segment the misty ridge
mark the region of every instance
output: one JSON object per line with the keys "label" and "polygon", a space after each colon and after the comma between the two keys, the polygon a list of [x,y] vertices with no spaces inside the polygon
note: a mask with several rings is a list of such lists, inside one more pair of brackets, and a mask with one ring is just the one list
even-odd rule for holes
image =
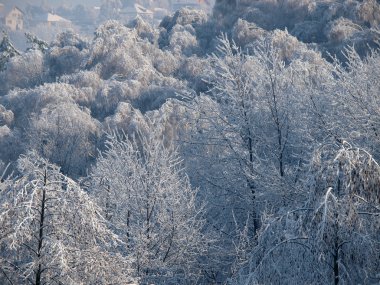
{"label": "misty ridge", "polygon": [[3,0],[0,4],[0,210],[0,284],[121,284],[139,285],[212,284],[379,284],[380,275],[380,0],[142,0],[66,1]]}

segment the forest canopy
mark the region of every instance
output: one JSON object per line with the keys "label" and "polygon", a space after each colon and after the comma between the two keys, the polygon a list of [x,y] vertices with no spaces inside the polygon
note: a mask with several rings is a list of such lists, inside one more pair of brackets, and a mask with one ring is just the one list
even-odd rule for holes
{"label": "forest canopy", "polygon": [[380,280],[380,2],[373,0],[275,0],[241,1],[217,0],[212,15],[196,10],[184,8],[163,19],[159,26],[153,26],[139,17],[127,24],[111,19],[99,25],[90,40],[70,30],[58,34],[53,42],[45,42],[31,34],[26,34],[30,47],[24,51],[17,50],[5,33],[0,38],[0,284],[309,284],[378,284]]}

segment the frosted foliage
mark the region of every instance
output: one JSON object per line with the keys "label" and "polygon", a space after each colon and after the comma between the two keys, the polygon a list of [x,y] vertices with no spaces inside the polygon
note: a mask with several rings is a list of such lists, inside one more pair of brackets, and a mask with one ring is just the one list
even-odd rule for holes
{"label": "frosted foliage", "polygon": [[162,83],[158,83],[158,85],[154,84],[144,90],[140,95],[138,99],[134,102],[134,106],[140,109],[144,113],[151,110],[156,110],[160,108],[165,102],[171,98],[177,98],[177,97],[181,98],[180,94],[182,91],[188,89],[184,82],[179,81],[173,78],[166,78]]}
{"label": "frosted foliage", "polygon": [[334,147],[326,146],[320,149],[315,153],[308,183],[311,191],[309,199],[305,206],[288,212],[278,217],[267,217],[259,235],[258,245],[252,253],[250,262],[231,283],[236,284],[264,284],[271,283],[298,284],[302,283],[313,284],[329,283],[358,284],[374,284],[378,278],[378,271],[380,267],[378,256],[379,248],[378,237],[380,230],[379,216],[380,212],[380,194],[379,189],[380,167],[370,154],[361,149],[352,147],[345,141],[340,149],[334,151]]}
{"label": "frosted foliage", "polygon": [[[320,169],[316,174],[315,185],[316,189],[311,194],[311,203],[316,210],[304,219],[309,223],[310,243],[318,254],[322,274],[331,281],[337,279],[343,283],[359,283],[370,284],[375,282],[380,265],[377,255],[379,251],[378,236],[380,232],[379,214],[380,198],[379,188],[380,168],[371,155],[362,149],[352,148],[349,144],[345,143],[332,159],[326,162],[323,158],[328,156],[322,153],[316,160],[317,166],[320,162]],[[331,266],[326,267],[323,262]]]}
{"label": "frosted foliage", "polygon": [[2,39],[0,45],[0,71],[4,71],[2,70],[6,69],[6,64],[9,60],[11,58],[15,56],[20,55],[20,53],[14,46],[11,42],[8,35],[4,32],[3,31]]}
{"label": "frosted foliage", "polygon": [[119,130],[131,135],[134,133],[145,132],[147,128],[147,125],[143,116],[139,110],[133,108],[131,104],[123,102],[120,102],[115,112],[115,114],[109,117],[105,118],[104,127],[106,129],[110,128],[112,130]]}
{"label": "frosted foliage", "polygon": [[[208,42],[207,36],[209,31],[206,27],[208,18],[204,11],[199,11],[195,9],[182,8],[176,12],[173,16],[168,16],[163,19],[160,25],[162,28],[158,41],[160,48],[168,47],[172,51],[178,52],[182,50],[186,56],[203,51],[199,48],[196,48],[202,39],[206,42]],[[179,44],[179,48],[175,46]]]}
{"label": "frosted foliage", "polygon": [[229,284],[273,284],[277,283],[286,284],[320,284],[327,281],[322,278],[316,279],[313,273],[318,274],[318,268],[315,267],[316,257],[313,256],[307,243],[307,237],[299,230],[301,223],[297,218],[300,211],[293,211],[275,218],[271,215],[263,215],[263,223],[258,236],[257,245],[249,255],[250,257],[248,260],[235,275],[234,277],[229,280]]}
{"label": "frosted foliage", "polygon": [[[27,23],[39,14],[40,8],[29,5],[24,12],[24,28],[56,39],[47,43],[29,33],[24,40],[21,31],[11,31],[0,38],[0,284],[139,284],[143,285],[206,284],[377,284],[380,280],[379,216],[380,106],[380,59],[379,0],[216,0],[213,16],[197,9],[183,8],[164,18],[158,27],[139,17],[126,23],[133,0],[105,0],[99,10],[81,5],[57,8],[57,13],[72,20],[81,33],[91,33],[89,39],[73,31],[55,32],[64,28],[53,25]],[[170,1],[135,0],[141,5],[155,12],[153,22],[169,13]],[[203,8],[212,5],[214,0],[198,1]],[[31,47],[24,51],[15,49],[22,43]],[[102,21],[94,33],[89,30]]]}
{"label": "frosted foliage", "polygon": [[232,35],[235,42],[240,46],[244,48],[246,45],[262,38],[265,34],[265,30],[257,26],[253,23],[250,23],[242,19],[238,19],[238,20],[235,24],[232,31]]}
{"label": "frosted foliage", "polygon": [[365,60],[362,60],[357,52],[351,48],[346,51],[346,56],[348,60],[348,68],[343,68],[335,61],[335,68],[336,74],[339,78],[334,90],[334,113],[334,117],[339,116],[338,124],[334,128],[338,136],[361,145],[365,143],[367,149],[373,154],[376,159],[380,158],[378,148],[380,142],[378,136],[380,126],[378,122],[380,101],[379,93],[380,71],[379,65],[380,61],[380,56],[378,52],[374,52],[368,56]]}
{"label": "frosted foliage", "polygon": [[330,23],[330,28],[328,32],[328,38],[333,42],[341,42],[349,38],[354,34],[359,31],[360,31],[360,26],[359,26],[355,24],[351,21],[347,19],[341,18],[340,18]]}
{"label": "frosted foliage", "polygon": [[33,116],[31,120],[29,147],[38,151],[39,154],[60,165],[64,173],[73,175],[84,174],[89,162],[95,151],[95,147],[94,142],[97,136],[98,126],[96,122],[85,109],[80,109],[77,105],[71,104],[67,104],[62,106],[53,105],[49,105],[42,109],[38,116]]}
{"label": "frosted foliage", "polygon": [[373,27],[375,27],[379,25],[380,21],[380,3],[377,2],[379,1],[373,0],[364,0],[359,7],[359,11],[358,12],[360,19],[368,23]]}
{"label": "frosted foliage", "polygon": [[71,46],[66,46],[61,48],[56,46],[51,48],[47,54],[47,62],[50,68],[50,75],[54,78],[64,74],[69,74],[77,71],[80,67],[87,54],[86,51],[80,51],[77,47]]}
{"label": "frosted foliage", "polygon": [[209,69],[210,63],[207,59],[201,58],[195,56],[191,56],[182,61],[179,71],[181,77],[189,82],[189,86],[198,93],[199,92],[206,92],[208,89],[208,82],[204,79],[208,77],[207,69]]}
{"label": "frosted foliage", "polygon": [[26,39],[27,37],[27,41],[31,46],[30,50],[31,49],[36,50],[40,50],[41,52],[45,52],[47,51],[49,47],[48,43],[40,39],[36,36],[33,34],[26,32],[25,35]]}
{"label": "frosted foliage", "polygon": [[12,111],[8,110],[2,105],[0,103],[0,124],[1,126],[6,125],[10,126],[12,123],[14,119],[14,115]]}
{"label": "frosted foliage", "polygon": [[[277,42],[269,43],[263,43],[256,49],[253,56],[244,55],[237,46],[222,38],[219,48],[222,55],[213,57],[215,74],[211,73],[214,86],[212,90],[214,99],[219,103],[221,112],[227,121],[224,131],[226,136],[245,165],[244,173],[251,179],[259,176],[258,183],[268,175],[268,170],[275,171],[267,178],[273,181],[273,175],[277,173],[280,177],[291,176],[294,170],[293,159],[301,159],[301,154],[296,155],[296,149],[305,142],[300,141],[298,137],[308,138],[307,128],[308,120],[298,121],[298,116],[302,116],[302,111],[305,107],[304,98],[298,89],[303,82],[297,81],[296,74],[304,69],[302,62],[294,61],[287,66],[283,60],[288,56],[283,54],[283,49],[277,48]],[[262,172],[260,164],[265,161],[266,174]]]}
{"label": "frosted foliage", "polygon": [[305,44],[297,40],[297,38],[289,34],[287,31],[275,30],[266,37],[265,36],[265,40],[270,42],[270,43],[279,55],[279,60],[285,61],[287,63],[299,59],[303,61],[305,65],[312,64],[316,64],[323,65],[323,61],[320,54],[312,50],[308,49]]}
{"label": "frosted foliage", "polygon": [[78,88],[88,87],[94,90],[94,92],[98,91],[102,85],[104,81],[100,78],[98,74],[93,71],[90,71],[82,70],[77,73],[63,76],[59,79],[64,83],[67,83],[73,85]]}
{"label": "frosted foliage", "polygon": [[176,25],[186,26],[187,25],[192,25],[194,26],[202,24],[206,22],[207,18],[207,16],[204,11],[198,11],[194,9],[183,8],[179,10],[172,16],[168,16],[164,18],[160,25],[160,26],[165,28],[168,32],[172,30],[172,28]]}
{"label": "frosted foliage", "polygon": [[[306,43],[313,43],[324,55],[327,59],[329,53],[339,56],[346,46],[355,44],[355,46],[360,52],[361,56],[365,56],[372,47],[376,44],[376,40],[367,35],[378,26],[380,19],[380,5],[378,1],[374,0],[327,1],[311,0],[283,0],[279,1],[267,0],[245,1],[231,1],[217,0],[214,9],[214,19],[218,25],[223,26],[229,33],[231,30],[234,38],[241,47],[244,47],[247,43],[258,30],[253,27],[257,26],[265,30],[266,33],[277,29],[282,30],[288,29],[294,36]],[[250,28],[246,29],[242,24],[242,20],[248,21]],[[240,32],[240,39],[237,31],[237,27]]]}
{"label": "frosted foliage", "polygon": [[19,158],[18,167],[21,175],[17,179],[5,181],[5,189],[0,192],[0,232],[2,238],[0,242],[1,252],[0,257],[1,271],[0,278],[3,284],[42,284],[48,282],[60,284],[126,284],[128,277],[128,264],[120,255],[111,254],[112,249],[118,242],[117,237],[108,230],[101,215],[101,210],[75,182],[61,174],[58,167],[40,158],[34,152]]}
{"label": "frosted foliage", "polygon": [[[73,74],[61,76],[60,81],[63,83],[69,84],[82,91],[77,93],[79,95],[74,97],[75,102],[81,106],[85,106],[90,109],[94,112],[96,108],[97,102],[97,97],[100,92],[102,88],[104,88],[105,83],[99,76],[96,72],[92,71],[80,71]],[[97,117],[96,114],[93,116]]]}
{"label": "frosted foliage", "polygon": [[107,218],[126,244],[125,253],[135,260],[134,266],[135,272],[145,280],[160,284],[170,282],[185,284],[194,284],[199,275],[197,256],[203,253],[207,241],[201,232],[203,226],[202,209],[197,206],[195,199],[197,191],[191,187],[181,168],[181,160],[173,147],[165,147],[153,129],[146,135],[138,135],[133,139],[128,139],[116,134],[108,137],[107,150],[98,158],[96,166],[91,174],[93,185],[93,193],[104,210]]}
{"label": "frosted foliage", "polygon": [[[213,201],[208,204],[206,215],[206,225],[207,231],[215,234],[220,240],[216,246],[209,251],[210,260],[216,260],[207,264],[207,270],[210,274],[208,282],[218,282],[231,274],[230,269],[234,262],[236,267],[240,262],[234,247],[239,243],[241,230],[247,225],[247,239],[252,240],[253,225],[252,216],[252,197],[247,184],[247,178],[242,170],[244,166],[237,153],[238,143],[242,144],[238,137],[231,133],[225,133],[224,129],[228,126],[216,102],[209,97],[203,95],[196,99],[197,109],[193,104],[181,110],[181,106],[174,108],[181,116],[183,120],[176,120],[177,112],[167,118],[175,118],[174,122],[179,131],[178,141],[181,145],[182,156],[187,158],[185,162],[192,184],[200,187],[199,197],[200,201]],[[232,146],[237,148],[231,150]]]}
{"label": "frosted foliage", "polygon": [[169,46],[172,52],[176,53],[174,54],[179,54],[184,53],[185,55],[189,55],[193,53],[197,50],[198,45],[194,30],[192,26],[190,25],[185,26],[175,25],[172,30],[169,36]]}
{"label": "frosted foliage", "polygon": [[[296,40],[289,43],[289,53],[285,54],[282,45],[286,45],[287,33],[278,32],[278,36],[273,36],[258,44],[251,55],[247,55],[225,37],[221,38],[217,53],[209,58],[210,66],[206,71],[211,89],[208,95],[198,96],[190,107],[189,126],[188,136],[182,136],[183,149],[192,182],[202,188],[202,199],[212,200],[207,217],[210,227],[219,231],[222,236],[228,235],[230,239],[224,239],[225,256],[221,257],[221,263],[235,264],[230,270],[236,273],[245,259],[238,244],[255,244],[255,236],[260,230],[265,208],[281,209],[302,202],[305,194],[299,182],[299,176],[305,172],[304,166],[315,145],[311,134],[318,131],[308,116],[311,107],[307,97],[311,95],[308,84],[320,84],[316,74],[321,75],[323,68],[313,64],[324,61],[316,55],[308,58],[306,50],[295,51],[291,44],[299,44]],[[241,232],[246,232],[246,239],[241,238]]]}
{"label": "frosted foliage", "polygon": [[169,51],[164,51],[157,49],[154,54],[152,59],[152,63],[155,69],[165,76],[168,76],[174,73],[178,68],[179,64],[179,60]]}
{"label": "frosted foliage", "polygon": [[4,125],[2,126],[0,126],[0,137],[2,142],[5,142],[7,137],[11,135],[11,131],[8,126]]}
{"label": "frosted foliage", "polygon": [[47,84],[31,89],[19,89],[11,91],[1,99],[5,106],[11,106],[10,110],[16,115],[14,122],[16,125],[25,126],[28,122],[30,114],[37,113],[42,109],[49,104],[60,104],[73,103],[73,98],[80,91],[72,86],[67,84],[57,83],[53,83],[51,84]]}
{"label": "frosted foliage", "polygon": [[175,13],[173,17],[173,21],[177,24],[184,26],[190,24],[195,25],[199,25],[206,22],[207,18],[206,12],[202,11],[184,8]]}
{"label": "frosted foliage", "polygon": [[98,74],[94,71],[81,71],[74,74],[64,76],[59,79],[63,82],[75,86],[77,91],[72,98],[81,106],[85,106],[91,110],[92,116],[97,118],[102,119],[111,114],[114,113],[119,103],[124,101],[131,102],[136,99],[142,87],[140,82],[136,80],[126,80],[120,75],[116,75],[108,80],[102,80]]}
{"label": "frosted foliage", "polygon": [[114,74],[120,74],[129,78],[133,79],[137,77],[142,69],[147,69],[151,68],[147,59],[143,57],[137,41],[137,35],[136,31],[128,28],[115,21],[108,21],[97,29],[95,38],[90,48],[89,58],[87,60],[87,66],[91,67],[96,66],[96,68],[100,73],[101,77],[107,79]]}
{"label": "frosted foliage", "polygon": [[188,110],[181,102],[174,99],[168,99],[158,110],[150,111],[145,114],[147,121],[152,127],[157,129],[157,132],[160,132],[165,145],[169,145],[174,142],[179,142],[180,145],[183,140],[185,140],[188,134],[191,130],[191,124],[187,121],[195,118],[190,114],[191,110]]}
{"label": "frosted foliage", "polygon": [[17,152],[18,148],[20,148],[21,143],[15,144],[17,140],[15,133],[11,128],[14,116],[13,112],[5,109],[1,104],[0,107],[0,160],[8,161],[13,156],[14,152]]}
{"label": "frosted foliage", "polygon": [[53,79],[64,74],[68,74],[72,73],[76,71],[82,66],[83,62],[88,55],[88,43],[82,39],[79,35],[71,31],[67,31],[58,34],[55,41],[53,42],[51,47],[47,50],[46,57],[47,64],[49,67],[49,71],[50,75]]}
{"label": "frosted foliage", "polygon": [[206,60],[195,56],[191,56],[193,57],[186,58],[182,63],[180,71],[182,75],[185,79],[190,80],[199,79],[197,78],[198,76],[200,81],[202,79],[207,76],[206,72],[207,68],[208,68],[210,63]]}
{"label": "frosted foliage", "polygon": [[0,88],[1,92],[5,93],[11,89],[16,87],[23,88],[28,88],[37,85],[41,84],[45,78],[44,62],[43,53],[37,50],[31,50],[21,55],[12,57],[6,64],[6,70],[0,73],[0,79],[3,86]]}
{"label": "frosted foliage", "polygon": [[153,29],[152,26],[139,16],[137,16],[134,20],[130,22],[128,26],[135,29],[137,33],[137,34],[141,39],[145,39],[152,43],[156,40],[157,40],[158,35],[157,30]]}
{"label": "frosted foliage", "polygon": [[94,110],[95,114],[103,115],[103,117],[114,113],[119,103],[124,101],[130,102],[134,100],[139,94],[143,85],[137,80],[120,81],[112,79],[106,82],[96,95],[94,106]]}
{"label": "frosted foliage", "polygon": [[66,31],[58,34],[53,42],[53,45],[62,48],[69,46],[71,46],[75,47],[79,50],[81,51],[86,48],[87,48],[88,44],[81,36],[74,32],[70,30]]}
{"label": "frosted foliage", "polygon": [[305,43],[319,43],[325,40],[326,40],[325,34],[322,31],[323,27],[318,21],[314,20],[309,20],[311,21],[306,21],[299,23],[297,23],[291,31],[291,34],[301,41]]}

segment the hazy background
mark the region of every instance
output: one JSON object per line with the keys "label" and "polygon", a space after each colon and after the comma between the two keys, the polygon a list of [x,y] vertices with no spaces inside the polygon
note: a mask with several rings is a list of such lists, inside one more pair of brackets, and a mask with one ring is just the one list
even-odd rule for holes
{"label": "hazy background", "polygon": [[[214,2],[214,0],[193,0],[179,1],[183,4],[178,4],[177,1],[167,0],[87,0],[80,1],[72,0],[0,0],[4,7],[0,13],[0,29],[7,32],[12,41],[18,49],[23,50],[27,47],[25,36],[25,32],[31,33],[43,40],[49,42],[55,39],[56,35],[67,30],[71,30],[82,36],[91,38],[94,32],[99,25],[110,19],[119,21],[124,25],[139,16],[153,26],[158,26],[164,17],[170,15],[180,8],[187,6],[203,11],[207,14],[211,14]],[[13,27],[6,23],[9,19],[11,10],[15,7],[21,9],[22,13],[21,17],[22,24],[18,24],[17,28]],[[13,22],[17,22],[17,16],[14,16]]]}
{"label": "hazy background", "polygon": [[84,0],[80,1],[72,0],[64,0],[66,1],[58,0],[28,0],[30,1],[22,0],[4,0],[0,2],[1,3],[12,5],[17,5],[21,7],[19,8],[23,8],[29,4],[32,5],[38,5],[36,6],[43,5],[49,5],[53,7],[66,6],[75,6],[79,4],[87,6],[93,6],[100,5],[102,1],[103,0]]}

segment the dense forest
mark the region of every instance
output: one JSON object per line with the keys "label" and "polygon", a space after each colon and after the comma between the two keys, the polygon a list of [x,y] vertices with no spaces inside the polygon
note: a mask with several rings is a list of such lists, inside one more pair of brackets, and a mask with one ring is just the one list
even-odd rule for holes
{"label": "dense forest", "polygon": [[163,19],[159,27],[153,27],[140,18],[126,24],[109,19],[97,28],[91,40],[69,31],[59,34],[53,42],[47,43],[30,34],[26,35],[30,47],[24,51],[17,50],[5,32],[0,39],[0,284],[229,284],[378,284],[380,280],[380,101],[380,1],[373,0],[217,0],[212,15],[185,8]]}

